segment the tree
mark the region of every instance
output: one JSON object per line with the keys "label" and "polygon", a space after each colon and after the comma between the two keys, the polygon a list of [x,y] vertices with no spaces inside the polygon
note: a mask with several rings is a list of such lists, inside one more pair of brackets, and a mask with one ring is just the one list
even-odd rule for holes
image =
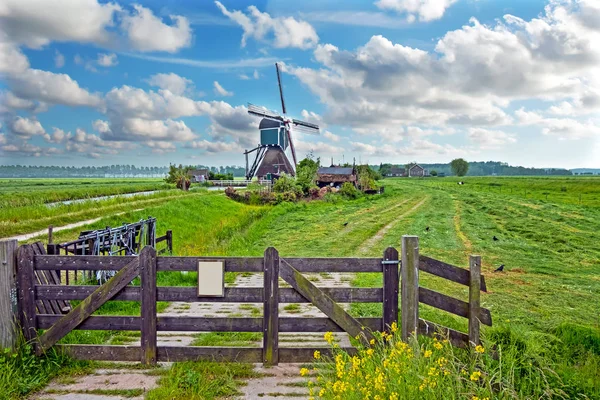
{"label": "tree", "polygon": [[451,161],[450,165],[452,170],[454,174],[458,176],[462,176],[466,175],[469,169],[469,163],[465,160],[461,158],[459,158]]}
{"label": "tree", "polygon": [[437,176],[438,174],[436,170],[431,170],[430,173],[431,176]]}
{"label": "tree", "polygon": [[297,183],[301,186],[304,193],[308,193],[309,189],[315,186],[317,176],[317,172],[320,164],[320,159],[313,160],[311,153],[307,157],[299,162],[296,171],[296,179]]}

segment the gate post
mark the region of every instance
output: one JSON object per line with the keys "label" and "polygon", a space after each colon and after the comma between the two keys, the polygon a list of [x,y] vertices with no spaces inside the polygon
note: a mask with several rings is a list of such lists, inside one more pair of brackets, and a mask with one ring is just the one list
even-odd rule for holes
{"label": "gate post", "polygon": [[263,365],[269,366],[278,365],[279,360],[278,343],[278,318],[279,296],[278,292],[279,278],[279,255],[277,249],[270,247],[265,250],[264,257],[264,301],[263,324]]}
{"label": "gate post", "polygon": [[152,246],[145,246],[142,250],[139,256],[139,260],[141,287],[141,362],[145,365],[154,365],[157,361],[157,298],[156,275],[156,268],[157,264],[156,251]]}
{"label": "gate post", "polygon": [[480,301],[481,279],[481,256],[477,255],[471,255],[469,261],[470,276],[469,287],[469,303],[468,324],[469,342],[475,346],[480,344],[480,322],[479,318],[480,314]]}
{"label": "gate post", "polygon": [[18,311],[16,281],[16,253],[18,244],[18,240],[4,240],[0,241],[0,349],[9,348],[14,349],[17,341]]}
{"label": "gate post", "polygon": [[390,332],[390,329],[393,323],[398,323],[398,310],[399,276],[398,251],[392,247],[388,247],[383,254],[383,330]]}
{"label": "gate post", "polygon": [[25,340],[29,342],[36,338],[36,323],[35,318],[36,310],[34,286],[35,285],[34,256],[33,246],[29,245],[23,245],[18,248],[17,253],[17,279],[18,291],[19,319]]}
{"label": "gate post", "polygon": [[401,330],[402,336],[402,340],[407,341],[412,335],[416,335],[418,331],[419,315],[419,283],[418,279],[419,263],[419,241],[418,236],[403,235],[402,238],[402,265],[401,272],[402,276],[401,287],[401,301],[402,325]]}

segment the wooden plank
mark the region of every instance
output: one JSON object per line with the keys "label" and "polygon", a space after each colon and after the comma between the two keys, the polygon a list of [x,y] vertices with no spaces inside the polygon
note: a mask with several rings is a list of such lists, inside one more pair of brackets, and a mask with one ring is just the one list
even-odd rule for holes
{"label": "wooden plank", "polygon": [[157,298],[156,275],[157,258],[155,249],[151,246],[147,246],[142,249],[139,257],[139,261],[141,288],[141,362],[145,365],[155,365],[157,360]]}
{"label": "wooden plank", "polygon": [[172,254],[173,250],[173,243],[172,234],[172,230],[167,230],[166,234],[167,240],[167,251],[170,253],[168,254]]}
{"label": "wooden plank", "polygon": [[129,264],[132,260],[138,258],[135,256],[123,256],[113,257],[84,255],[75,257],[63,255],[39,255],[35,257],[35,266],[36,270],[64,270],[68,271],[81,270],[110,270],[117,271]]}
{"label": "wooden plank", "polygon": [[371,332],[363,328],[361,324],[344,310],[340,305],[336,303],[328,296],[305,277],[285,260],[282,259],[280,265],[280,277],[282,278],[321,311],[331,319],[346,332],[353,337],[360,337],[362,341],[368,344],[369,340],[373,338]]}
{"label": "wooden plank", "polygon": [[[206,332],[263,332],[263,318],[243,317],[236,318],[220,317],[198,317],[179,316],[175,317],[158,317],[157,324],[157,331]],[[334,332],[344,332],[337,324],[328,318],[322,317],[285,317],[278,320],[278,332],[311,332],[315,333]],[[83,330],[104,330],[127,331],[141,331],[141,317],[135,316],[90,316],[74,329]],[[39,329],[48,329],[62,318],[61,316],[49,314],[37,316],[37,324]],[[368,317],[366,318],[357,318],[358,322],[367,329],[374,331],[382,331],[382,318]]]}
{"label": "wooden plank", "polygon": [[[197,287],[157,287],[157,301],[166,301],[204,302],[233,303],[263,303],[263,287],[245,288],[225,288],[225,297],[197,297]],[[36,298],[46,300],[83,300],[97,289],[97,285],[76,286],[41,285],[35,286]],[[383,288],[319,288],[335,301],[339,303],[349,303],[353,302],[376,303],[383,302]],[[279,288],[279,303],[308,303],[309,301],[292,288]],[[140,288],[130,286],[125,288],[111,300],[134,301],[140,301]]]}
{"label": "wooden plank", "polygon": [[[469,318],[469,303],[452,297],[429,289],[423,287],[419,287],[419,301],[422,303],[465,318]],[[479,318],[482,323],[489,326],[492,326],[491,314],[489,310],[484,308],[480,308]]]}
{"label": "wooden plank", "polygon": [[480,322],[479,317],[481,313],[480,300],[480,275],[481,257],[478,255],[471,255],[469,260],[470,266],[469,306],[469,320],[468,331],[469,341],[473,346],[480,345]]}
{"label": "wooden plank", "polygon": [[417,236],[412,236],[404,235],[402,238],[402,267],[401,271],[402,275],[401,288],[401,305],[402,315],[401,334],[402,340],[407,341],[411,336],[415,335],[418,329],[419,281],[418,277],[419,267],[419,240]]}
{"label": "wooden plank", "polygon": [[19,316],[20,323],[23,330],[24,339],[31,342],[37,335],[36,331],[35,316],[36,312],[34,284],[35,277],[34,264],[34,255],[32,245],[26,245],[18,247],[17,254],[17,277]]}
{"label": "wooden plank", "polygon": [[429,336],[433,336],[436,334],[448,339],[453,346],[463,348],[469,347],[468,346],[469,339],[467,334],[442,326],[426,320],[419,319],[419,334]]}
{"label": "wooden plank", "polygon": [[399,282],[399,266],[398,261],[399,257],[398,252],[395,248],[390,247],[385,250],[383,257],[384,262],[383,269],[383,325],[385,330],[388,331],[392,324],[398,325],[398,320]]}
{"label": "wooden plank", "polygon": [[[128,256],[110,257],[85,255],[77,257],[43,255],[45,256],[36,256],[36,270],[119,270],[135,256]],[[328,272],[383,272],[382,258],[285,258],[288,262],[298,266],[298,270],[305,273]],[[263,258],[257,257],[160,257],[158,260],[157,271],[196,271],[199,261],[225,261],[225,272],[263,272]]]}
{"label": "wooden plank", "polygon": [[262,359],[263,365],[268,366],[278,365],[279,359],[278,347],[279,325],[278,321],[279,313],[278,311],[279,307],[278,301],[279,297],[278,289],[279,283],[279,271],[280,263],[279,254],[275,248],[270,247],[265,250],[264,257],[264,281],[263,328],[263,350]]}
{"label": "wooden plank", "polygon": [[18,244],[18,240],[10,239],[8,240],[0,240],[0,349],[8,348],[13,350],[17,342],[18,332],[18,314],[17,293],[17,260],[16,256]]}
{"label": "wooden plank", "polygon": [[62,352],[77,360],[115,361],[121,361],[138,362],[140,355],[140,346],[86,345],[56,345],[55,348],[60,352]]}
{"label": "wooden plank", "polygon": [[[419,263],[419,270],[441,277],[466,286],[470,286],[469,270],[461,268],[421,255]],[[480,287],[482,291],[487,292],[487,289],[484,277],[482,275],[481,278]]]}
{"label": "wooden plank", "polygon": [[88,297],[80,303],[68,314],[64,316],[54,325],[42,334],[39,340],[40,344],[39,351],[43,352],[47,350],[63,337],[87,318],[102,305],[109,300],[124,287],[132,281],[139,273],[139,262],[136,256],[131,262],[122,269],[106,283],[102,285]]}
{"label": "wooden plank", "polygon": [[226,362],[259,363],[262,359],[262,348],[240,347],[195,347],[191,346],[185,347],[165,346],[158,348],[158,361],[164,362],[198,361],[200,360]]}

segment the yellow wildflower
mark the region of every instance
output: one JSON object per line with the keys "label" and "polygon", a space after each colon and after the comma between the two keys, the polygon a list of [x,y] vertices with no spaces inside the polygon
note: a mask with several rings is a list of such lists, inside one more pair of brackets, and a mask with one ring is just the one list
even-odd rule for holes
{"label": "yellow wildflower", "polygon": [[319,397],[324,397],[326,393],[326,389],[321,389],[319,393]]}
{"label": "yellow wildflower", "polygon": [[302,368],[300,371],[300,375],[302,376],[306,376],[308,375],[310,371],[306,368]]}
{"label": "yellow wildflower", "polygon": [[334,341],[334,337],[332,332],[326,332],[324,335],[324,339],[330,344]]}
{"label": "yellow wildflower", "polygon": [[376,344],[375,343],[375,340],[373,339],[371,339],[369,343],[372,345]]}
{"label": "yellow wildflower", "polygon": [[478,353],[484,353],[485,351],[484,347],[480,345],[478,345],[475,347],[475,351]]}
{"label": "yellow wildflower", "polygon": [[314,358],[318,360],[319,359],[321,358],[321,354],[319,350],[315,350],[314,355],[313,353]]}
{"label": "yellow wildflower", "polygon": [[437,342],[436,343],[435,341],[434,346],[437,350],[443,349],[441,348],[443,347],[441,343]]}
{"label": "yellow wildflower", "polygon": [[399,395],[395,392],[392,392],[390,395],[389,400],[397,400],[399,399]]}
{"label": "yellow wildflower", "polygon": [[426,358],[428,358],[432,355],[432,351],[430,350],[426,350],[424,354],[425,359]]}
{"label": "yellow wildflower", "polygon": [[470,379],[472,381],[478,381],[481,376],[481,372],[479,371],[475,371],[471,374]]}
{"label": "yellow wildflower", "polygon": [[374,354],[374,350],[370,348],[365,352],[370,356]]}
{"label": "yellow wildflower", "polygon": [[[398,326],[396,322],[393,322],[391,325],[391,332],[395,333],[396,331],[397,333],[398,327]],[[390,400],[392,396],[393,395],[390,395]],[[396,393],[391,393],[394,394]]]}
{"label": "yellow wildflower", "polygon": [[474,397],[473,395],[472,400],[480,400],[479,397],[475,396]]}

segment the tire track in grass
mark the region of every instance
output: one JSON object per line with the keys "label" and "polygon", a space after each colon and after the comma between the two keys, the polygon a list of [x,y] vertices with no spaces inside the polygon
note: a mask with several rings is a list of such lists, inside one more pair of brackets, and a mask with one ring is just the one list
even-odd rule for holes
{"label": "tire track in grass", "polygon": [[[427,196],[411,208],[398,216],[393,220],[380,229],[377,233],[370,238],[363,242],[359,249],[359,254],[364,254],[368,252],[378,241],[382,240],[386,233],[396,224],[403,218],[411,214],[421,207],[429,198],[431,197]],[[398,207],[409,200],[406,200],[395,206]]]}
{"label": "tire track in grass", "polygon": [[465,249],[464,252],[469,254],[472,250],[472,244],[461,228],[461,218],[462,208],[458,200],[454,199],[454,204],[456,212],[453,218],[454,225],[457,236],[462,242]]}

